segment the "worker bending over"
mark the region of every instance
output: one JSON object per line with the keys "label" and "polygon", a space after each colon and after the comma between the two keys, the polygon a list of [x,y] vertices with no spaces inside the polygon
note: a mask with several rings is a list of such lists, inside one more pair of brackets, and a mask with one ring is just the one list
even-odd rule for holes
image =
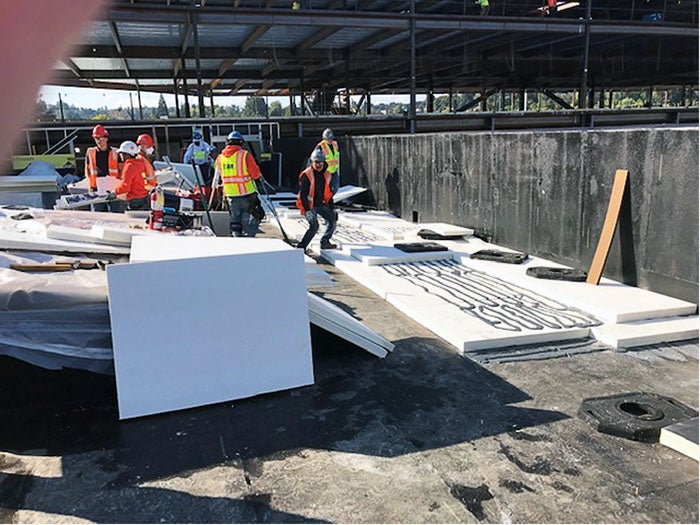
{"label": "worker bending over", "polygon": [[155,174],[155,170],[149,159],[154,153],[154,142],[152,138],[149,134],[142,134],[137,137],[136,143],[139,147],[138,157],[143,160],[145,168],[144,175],[144,184],[147,190],[150,191],[156,188],[157,184],[157,177]]}
{"label": "worker bending over", "polygon": [[331,129],[327,127],[322,134],[322,140],[318,143],[314,149],[320,149],[323,153],[325,157],[328,171],[332,176],[331,187],[331,191],[334,196],[337,192],[340,185],[340,173],[339,169],[340,163],[340,154],[338,144]]}
{"label": "worker bending over", "polygon": [[226,146],[215,160],[215,178],[222,181],[223,193],[228,202],[230,218],[231,231],[232,237],[255,237],[260,220],[258,214],[250,213],[260,206],[255,180],[261,178],[261,172],[252,155],[242,147],[244,139],[240,132],[234,131],[227,136]]}
{"label": "worker bending over", "polygon": [[319,227],[318,218],[319,214],[326,222],[326,228],[321,240],[321,249],[334,249],[338,246],[330,242],[336,227],[335,213],[332,208],[331,174],[327,168],[326,157],[321,149],[315,149],[310,157],[311,165],[299,174],[299,191],[296,203],[297,207],[307,220],[310,226],[296,247],[305,249],[318,231]]}
{"label": "worker bending over", "polygon": [[114,194],[118,197],[122,194],[127,202],[127,210],[149,210],[149,191],[145,188],[144,175],[146,168],[143,159],[138,156],[139,152],[139,148],[137,144],[131,141],[124,141],[120,146],[118,150],[120,156],[123,162],[121,182],[114,190]]}
{"label": "worker bending over", "polygon": [[[109,146],[109,133],[103,125],[99,124],[92,129],[92,136],[95,142],[96,146],[91,147],[86,150],[85,167],[85,176],[89,182],[89,189],[94,192],[98,192],[98,178],[109,176],[119,178],[120,174],[119,157],[117,149]],[[105,211],[120,212],[120,203],[116,202],[92,204],[91,211]]]}

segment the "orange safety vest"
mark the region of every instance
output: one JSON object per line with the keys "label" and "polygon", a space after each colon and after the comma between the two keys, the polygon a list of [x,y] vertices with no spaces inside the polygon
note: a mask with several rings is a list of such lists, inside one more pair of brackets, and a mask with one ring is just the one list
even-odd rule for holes
{"label": "orange safety vest", "polygon": [[144,183],[145,188],[149,191],[153,189],[157,186],[157,178],[155,174],[155,170],[152,164],[144,154],[140,153],[136,156],[144,161],[145,168],[143,173]]}
{"label": "orange safety vest", "polygon": [[328,166],[328,171],[332,174],[336,173],[339,168],[339,158],[340,156],[337,142],[334,140],[329,142],[324,139],[316,145],[317,148],[321,148],[326,158],[326,162]]}
{"label": "orange safety vest", "polygon": [[224,196],[232,197],[256,193],[257,189],[254,180],[248,172],[247,159],[248,152],[243,149],[239,149],[229,157],[222,155],[217,156],[216,160],[216,164],[221,174],[224,192]]}
{"label": "orange safety vest", "polygon": [[[308,200],[309,208],[313,210],[313,198],[315,194],[315,178],[312,167],[309,167],[300,173],[299,178],[299,185],[301,185],[301,179],[305,176],[309,179],[310,184]],[[332,175],[327,169],[324,173],[324,177],[326,182],[324,190],[323,201],[324,204],[329,204],[333,197],[330,187]],[[301,191],[296,198],[296,206],[300,211],[303,216],[306,212],[302,203],[301,196]]]}
{"label": "orange safety vest", "polygon": [[[85,177],[88,178],[90,187],[96,187],[98,174],[96,160],[96,155],[98,148],[95,146],[87,149],[86,153],[85,172]],[[119,178],[119,163],[118,152],[116,148],[110,148],[110,154],[108,158],[109,176]]]}

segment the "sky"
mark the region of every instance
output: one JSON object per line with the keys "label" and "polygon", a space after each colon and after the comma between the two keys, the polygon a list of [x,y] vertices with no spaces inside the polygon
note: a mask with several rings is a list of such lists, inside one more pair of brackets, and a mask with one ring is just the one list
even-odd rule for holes
{"label": "sky", "polygon": [[[106,106],[108,109],[123,108],[130,108],[130,92],[134,107],[138,109],[138,97],[136,91],[114,90],[87,88],[80,88],[46,85],[41,88],[37,97],[41,96],[47,105],[58,104],[60,94],[64,104],[78,107],[98,109]],[[394,102],[409,103],[409,95],[372,95],[371,100],[373,105]],[[223,106],[235,105],[243,108],[246,97],[215,97],[215,104]],[[141,92],[141,100],[143,107],[157,107],[160,94],[145,92]],[[268,102],[279,101],[283,108],[289,105],[289,97],[269,97]],[[167,106],[173,108],[175,104],[175,95],[163,94]],[[196,103],[196,98],[189,97],[190,104]],[[425,96],[417,95],[417,100],[423,100]],[[205,105],[209,105],[209,97],[205,97]],[[180,105],[185,101],[180,97]],[[358,101],[360,97],[352,97]]]}

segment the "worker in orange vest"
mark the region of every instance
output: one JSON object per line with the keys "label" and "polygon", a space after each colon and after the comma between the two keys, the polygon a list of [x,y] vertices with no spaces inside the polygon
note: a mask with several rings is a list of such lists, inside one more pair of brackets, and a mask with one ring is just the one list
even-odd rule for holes
{"label": "worker in orange vest", "polygon": [[146,168],[144,161],[139,155],[139,146],[135,143],[131,141],[124,141],[120,146],[118,150],[120,156],[123,162],[121,182],[114,190],[114,196],[125,195],[128,210],[149,210],[149,191],[145,188],[145,182],[144,175]]}
{"label": "worker in orange vest", "polygon": [[327,168],[326,157],[321,149],[315,149],[310,157],[311,165],[299,174],[299,191],[296,203],[297,207],[307,220],[310,226],[296,247],[305,249],[319,230],[318,216],[320,215],[326,222],[326,228],[320,243],[321,249],[334,249],[338,246],[330,242],[336,227],[335,214],[331,206],[333,195],[331,188],[332,175]]}
{"label": "worker in orange vest", "polygon": [[332,175],[331,191],[334,195],[338,191],[340,184],[340,173],[339,169],[340,163],[340,154],[338,144],[334,136],[332,129],[328,128],[322,132],[322,140],[318,143],[314,149],[319,149],[323,152],[329,173]]}
{"label": "worker in orange vest", "polygon": [[242,147],[244,139],[241,133],[233,130],[227,137],[226,146],[216,158],[214,180],[221,180],[223,187],[223,193],[227,200],[229,207],[231,233],[232,237],[255,237],[261,217],[258,213],[261,208],[255,181],[261,177],[261,171],[252,155]]}
{"label": "worker in orange vest", "polygon": [[144,177],[145,186],[148,191],[155,189],[157,185],[157,178],[155,174],[155,170],[149,159],[149,157],[153,155],[154,151],[154,142],[152,138],[149,134],[142,134],[137,137],[136,143],[139,147],[139,152],[138,156],[144,161],[145,168]]}
{"label": "worker in orange vest", "polygon": [[[89,190],[95,192],[98,190],[97,177],[105,177],[109,176],[119,178],[120,174],[119,159],[117,149],[109,146],[109,133],[103,125],[99,124],[92,129],[92,136],[96,145],[87,149],[85,161],[85,176],[89,182]],[[120,211],[120,204],[115,202],[92,204],[91,207],[92,211],[109,211],[116,212]]]}

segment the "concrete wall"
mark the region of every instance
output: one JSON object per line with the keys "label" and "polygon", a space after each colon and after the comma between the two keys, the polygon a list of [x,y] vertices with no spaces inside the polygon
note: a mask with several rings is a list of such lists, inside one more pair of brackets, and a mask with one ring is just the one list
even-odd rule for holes
{"label": "concrete wall", "polygon": [[[489,235],[493,242],[588,271],[606,214],[615,169],[626,169],[630,171],[629,197],[625,202],[604,273],[606,277],[695,302],[698,298],[698,127],[688,128],[643,128],[579,131],[481,132],[349,137],[341,139],[341,183],[369,187],[366,202],[411,221],[416,211],[420,222],[441,221],[474,228]],[[299,170],[298,166],[319,139],[292,139],[285,149],[285,173],[291,183]]]}

